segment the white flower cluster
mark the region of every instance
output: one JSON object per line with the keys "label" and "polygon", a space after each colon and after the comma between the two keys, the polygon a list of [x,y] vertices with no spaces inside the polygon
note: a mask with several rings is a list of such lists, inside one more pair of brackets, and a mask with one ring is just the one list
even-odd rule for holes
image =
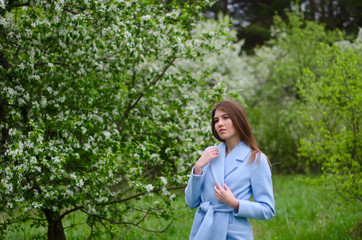
{"label": "white flower cluster", "polygon": [[0,8],[1,8],[5,9],[6,5],[5,0],[0,0]]}
{"label": "white flower cluster", "polygon": [[170,13],[168,13],[164,16],[174,19],[178,19],[177,18],[179,15],[179,11],[175,10]]}
{"label": "white flower cluster", "polygon": [[149,15],[144,15],[146,16],[142,16],[141,19],[143,21],[147,21],[151,19],[152,17]]}
{"label": "white flower cluster", "polygon": [[[4,26],[4,28],[7,28],[9,23],[6,19],[7,18],[5,18],[1,16],[0,17],[0,25]],[[0,0],[0,2],[2,1],[4,0]]]}
{"label": "white flower cluster", "polygon": [[161,188],[162,196],[167,196],[172,194],[165,188],[167,187],[163,187]]}
{"label": "white flower cluster", "polygon": [[166,178],[162,176],[160,178],[163,185],[167,185],[168,182]]}
{"label": "white flower cluster", "polygon": [[151,184],[147,184],[145,187],[147,192],[150,193],[154,188],[155,187]]}

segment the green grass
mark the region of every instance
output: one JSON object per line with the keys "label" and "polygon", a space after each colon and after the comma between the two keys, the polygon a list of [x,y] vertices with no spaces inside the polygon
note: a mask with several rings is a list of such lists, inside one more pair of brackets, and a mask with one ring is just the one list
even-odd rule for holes
{"label": "green grass", "polygon": [[250,220],[254,230],[255,239],[260,240],[265,239],[283,239],[287,240],[294,239],[306,239],[310,240],[317,239],[336,239],[340,240],[345,239],[361,239],[361,204],[349,206],[343,205],[340,200],[334,197],[329,193],[310,186],[305,183],[306,176],[274,176],[273,181],[277,215],[271,221],[264,221]]}
{"label": "green grass", "polygon": [[[303,181],[307,178],[303,176],[284,176],[274,175],[273,178],[275,199],[276,203],[276,216],[272,219],[268,221],[250,220],[253,228],[255,240],[286,239],[284,240],[305,239],[311,240],[316,239],[336,239],[340,240],[349,239],[357,240],[361,239],[361,221],[362,223],[361,205],[348,206],[342,205],[338,199],[331,197],[327,193],[310,186]],[[176,210],[172,225],[163,233],[154,233],[141,230],[135,227],[131,227],[126,231],[123,232],[123,239],[144,239],[148,240],[169,239],[175,240],[187,239],[191,228],[195,209],[187,208],[184,199],[183,191],[179,191],[177,200],[173,203]],[[32,239],[31,235],[42,232],[33,228],[29,224],[23,226],[21,230],[8,232],[6,239]],[[89,228],[85,223],[72,228],[67,228],[66,233],[67,239],[88,239]],[[142,227],[151,229],[160,230],[164,229],[170,221],[166,221],[161,219],[150,218],[142,224]],[[73,223],[85,222],[85,216],[79,214],[68,217],[63,223],[65,228]],[[101,239],[109,239],[109,236],[104,235]]]}

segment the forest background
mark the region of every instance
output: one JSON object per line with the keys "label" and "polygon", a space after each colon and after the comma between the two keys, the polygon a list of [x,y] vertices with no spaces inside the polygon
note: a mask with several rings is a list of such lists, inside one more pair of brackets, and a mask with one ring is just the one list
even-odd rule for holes
{"label": "forest background", "polygon": [[[178,213],[189,211],[184,204],[182,192],[193,164],[206,146],[217,144],[210,132],[210,108],[221,99],[232,98],[243,104],[260,148],[268,155],[273,165],[273,176],[278,216],[265,224],[251,222],[258,239],[361,239],[361,139],[360,135],[362,68],[361,41],[361,2],[357,1],[266,1],[149,1],[8,1],[0,0],[0,128],[1,132],[0,167],[0,235],[6,239],[111,239],[116,238],[185,239],[191,228],[193,211],[187,213],[188,218],[179,225]],[[171,229],[182,229],[176,233]],[[316,227],[305,230],[317,223]]]}

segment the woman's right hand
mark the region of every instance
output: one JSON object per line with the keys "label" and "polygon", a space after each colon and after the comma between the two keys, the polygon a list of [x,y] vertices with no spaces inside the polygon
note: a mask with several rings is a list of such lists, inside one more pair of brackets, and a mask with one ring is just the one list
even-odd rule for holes
{"label": "woman's right hand", "polygon": [[203,167],[207,165],[212,159],[220,157],[219,156],[218,149],[217,147],[214,147],[207,149],[204,153],[197,161],[195,165],[194,172],[194,174],[201,175],[203,171]]}

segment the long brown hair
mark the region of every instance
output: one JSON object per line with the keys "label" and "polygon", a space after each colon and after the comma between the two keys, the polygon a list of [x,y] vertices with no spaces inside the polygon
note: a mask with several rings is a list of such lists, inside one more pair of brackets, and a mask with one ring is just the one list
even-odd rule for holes
{"label": "long brown hair", "polygon": [[[242,106],[238,103],[232,100],[223,100],[215,105],[212,110],[212,132],[215,138],[223,143],[226,140],[221,139],[217,132],[215,128],[215,123],[214,116],[217,109],[224,111],[228,114],[241,140],[247,144],[251,149],[251,154],[249,158],[249,163],[253,163],[257,158],[257,162],[260,161],[261,150],[258,147],[254,137],[251,129],[245,112]],[[268,161],[270,166],[269,159]]]}

